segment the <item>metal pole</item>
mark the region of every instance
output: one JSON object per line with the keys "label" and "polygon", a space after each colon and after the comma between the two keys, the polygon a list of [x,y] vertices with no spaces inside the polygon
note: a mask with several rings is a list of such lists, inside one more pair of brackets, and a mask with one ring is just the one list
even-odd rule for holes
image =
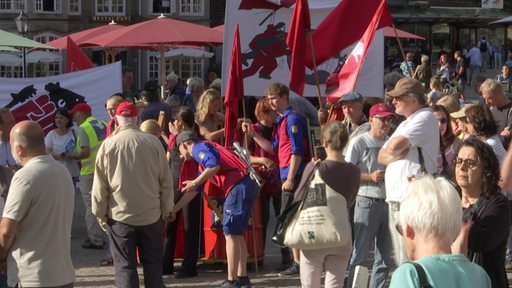
{"label": "metal pole", "polygon": [[23,55],[22,56],[22,63],[23,61],[22,66],[23,64],[22,73],[22,77],[25,78],[27,77],[27,73],[26,68],[27,70],[26,61],[26,47],[23,47],[22,50]]}

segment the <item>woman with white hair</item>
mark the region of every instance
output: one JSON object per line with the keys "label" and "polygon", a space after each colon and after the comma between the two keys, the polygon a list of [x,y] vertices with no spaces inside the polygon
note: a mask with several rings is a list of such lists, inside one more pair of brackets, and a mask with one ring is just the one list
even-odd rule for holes
{"label": "woman with white hair", "polygon": [[[463,212],[460,198],[453,184],[441,177],[437,178],[427,175],[412,181],[409,185],[408,194],[401,204],[400,211],[400,223],[397,227],[397,233],[401,234],[404,238],[408,257],[424,270],[428,283],[433,287],[469,288],[473,287],[477,288],[491,287],[491,281],[486,272],[479,265],[470,262],[463,254],[451,254],[451,244],[457,237],[461,229]],[[401,265],[392,275],[390,287],[421,287],[417,268],[411,263],[407,262]]]}

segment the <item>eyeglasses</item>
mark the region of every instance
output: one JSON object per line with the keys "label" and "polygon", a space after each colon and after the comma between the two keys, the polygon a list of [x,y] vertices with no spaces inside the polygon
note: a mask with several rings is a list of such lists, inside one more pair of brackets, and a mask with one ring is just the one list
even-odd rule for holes
{"label": "eyeglasses", "polygon": [[443,125],[446,124],[447,124],[448,120],[445,118],[442,118],[438,119],[438,122]]}
{"label": "eyeglasses", "polygon": [[468,158],[467,159],[457,158],[455,161],[455,163],[457,167],[462,167],[460,166],[465,165],[467,168],[472,169],[476,168],[480,163],[476,160]]}
{"label": "eyeglasses", "polygon": [[393,122],[394,118],[395,117],[373,117],[376,118],[383,122],[388,123],[388,124]]}

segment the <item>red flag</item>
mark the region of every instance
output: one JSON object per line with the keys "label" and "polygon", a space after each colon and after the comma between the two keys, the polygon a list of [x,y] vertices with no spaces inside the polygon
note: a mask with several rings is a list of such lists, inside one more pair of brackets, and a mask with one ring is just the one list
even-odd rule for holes
{"label": "red flag", "polygon": [[[370,22],[374,17],[376,11],[379,5],[386,0],[365,0],[363,5],[362,0],[343,0],[312,33],[314,52],[317,65],[321,64],[332,57],[336,54],[360,39],[364,33]],[[387,5],[384,6],[380,21],[378,21],[378,29],[387,26],[392,25],[393,21],[388,9]],[[313,69],[313,64],[311,51],[308,46],[306,57],[306,66]]]}
{"label": "red flag", "polygon": [[238,116],[238,110],[239,102],[244,96],[241,53],[241,48],[238,23],[237,22],[235,29],[232,52],[228,75],[227,85],[224,103],[226,108],[224,127],[224,134],[225,142],[224,146],[228,147],[232,146],[236,132],[236,128]]}
{"label": "red flag", "polygon": [[67,39],[66,64],[66,73],[74,72],[91,68],[96,67],[85,54],[81,50],[72,39],[68,35]]}
{"label": "red flag", "polygon": [[352,91],[353,91],[356,85],[357,79],[367,52],[373,39],[381,18],[382,14],[386,5],[384,0],[382,0],[368,26],[363,36],[351,52],[338,75],[339,85],[337,90],[333,93],[329,95],[327,100],[330,102],[337,102],[339,98]]}
{"label": "red flag", "polygon": [[311,23],[308,2],[307,0],[297,0],[293,15],[291,21],[286,42],[291,51],[290,79],[289,88],[302,96],[305,84],[305,54],[308,44],[307,34],[311,29]]}

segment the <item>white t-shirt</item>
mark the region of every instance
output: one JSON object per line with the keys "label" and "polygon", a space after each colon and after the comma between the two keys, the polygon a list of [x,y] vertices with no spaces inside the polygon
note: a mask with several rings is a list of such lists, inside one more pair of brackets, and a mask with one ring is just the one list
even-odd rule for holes
{"label": "white t-shirt", "polygon": [[74,186],[72,180],[68,175],[66,168],[55,160],[51,155],[43,155],[30,159],[13,177],[2,216],[19,222],[19,228],[7,258],[7,266],[8,286],[15,286],[18,282],[24,287],[49,287],[60,286],[74,282],[75,277],[73,264],[71,258],[70,245],[74,206]]}
{"label": "white t-shirt", "polygon": [[[66,134],[62,135],[57,134],[55,130],[50,131],[45,138],[45,147],[52,149],[53,152],[60,155],[62,153],[68,153],[75,150],[76,144],[76,137],[73,133],[73,128],[69,128]],[[72,177],[79,177],[79,172],[77,160],[67,159],[68,158],[57,160],[67,168],[70,173]]]}
{"label": "white t-shirt", "polygon": [[427,108],[422,108],[411,115],[399,125],[393,134],[383,147],[386,148],[390,140],[398,136],[403,136],[407,138],[411,144],[409,152],[404,158],[388,164],[385,174],[386,197],[386,201],[390,201],[401,202],[406,195],[409,181],[408,180],[409,176],[421,175],[421,167],[419,161],[418,147],[421,148],[425,166],[428,173],[434,173],[436,169],[437,154],[439,147],[439,127],[437,119],[431,111]]}

